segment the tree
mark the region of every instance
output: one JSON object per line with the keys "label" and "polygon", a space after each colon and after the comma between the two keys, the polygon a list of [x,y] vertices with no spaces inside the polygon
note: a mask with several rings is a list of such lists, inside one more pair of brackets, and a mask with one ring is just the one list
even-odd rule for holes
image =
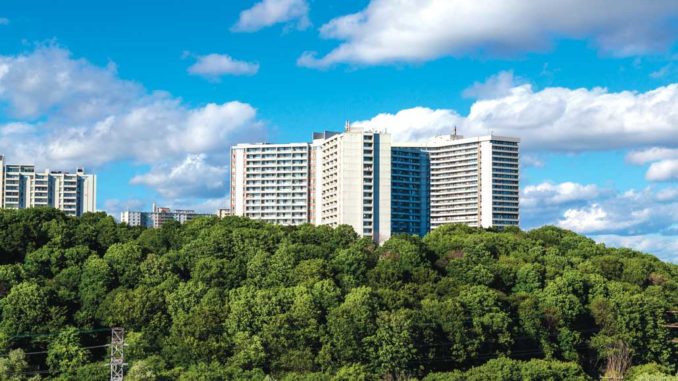
{"label": "tree", "polygon": [[0,379],[8,381],[21,381],[26,380],[25,372],[28,370],[28,363],[24,351],[20,349],[9,351],[8,357],[0,357]]}
{"label": "tree", "polygon": [[82,307],[79,313],[79,320],[84,323],[92,321],[100,303],[103,301],[109,291],[113,281],[112,271],[107,261],[95,255],[91,255],[84,264],[79,286],[80,299]]}
{"label": "tree", "polygon": [[72,373],[80,367],[84,366],[89,360],[89,352],[81,347],[80,343],[78,329],[71,327],[60,332],[52,342],[48,345],[47,364],[51,372],[57,374]]}
{"label": "tree", "polygon": [[377,321],[377,329],[375,335],[367,339],[372,346],[374,367],[385,375],[385,380],[394,380],[407,379],[408,375],[417,369],[412,369],[412,364],[416,358],[416,352],[414,340],[414,329],[412,315],[414,314],[409,310],[403,309],[391,312],[383,312],[379,314]]}
{"label": "tree", "polygon": [[137,284],[139,277],[139,269],[141,262],[146,258],[140,246],[132,242],[126,243],[118,243],[109,247],[104,257],[121,285],[128,288],[132,288]]}
{"label": "tree", "polygon": [[2,331],[8,335],[17,335],[27,333],[39,332],[44,330],[50,318],[49,301],[46,294],[37,283],[30,282],[22,282],[12,288],[8,295],[2,301]]}
{"label": "tree", "polygon": [[341,364],[353,362],[360,362],[365,363],[368,359],[366,353],[364,340],[373,335],[376,329],[376,312],[374,296],[371,289],[366,287],[359,287],[350,291],[341,305],[330,311],[327,322],[328,334],[325,338],[324,348],[329,358],[329,364]]}

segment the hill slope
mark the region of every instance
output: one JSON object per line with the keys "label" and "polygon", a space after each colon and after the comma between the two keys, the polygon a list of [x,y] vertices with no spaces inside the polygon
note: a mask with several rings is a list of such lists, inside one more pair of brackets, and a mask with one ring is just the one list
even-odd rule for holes
{"label": "hill slope", "polygon": [[614,377],[631,366],[630,378],[649,373],[675,373],[678,353],[667,324],[676,321],[670,311],[678,310],[678,267],[633,250],[608,248],[568,231],[549,226],[523,233],[517,229],[498,232],[453,225],[441,227],[423,238],[396,235],[380,247],[358,237],[349,227],[279,227],[236,217],[197,220],[183,226],[171,223],[153,231],[119,225],[101,213],[74,219],[50,209],[0,211],[0,352],[0,379],[19,380],[31,378],[107,380],[108,327],[119,326],[126,330],[126,380],[261,380],[267,375],[284,380],[362,380],[418,378],[431,381],[454,380],[589,380],[604,374]]}

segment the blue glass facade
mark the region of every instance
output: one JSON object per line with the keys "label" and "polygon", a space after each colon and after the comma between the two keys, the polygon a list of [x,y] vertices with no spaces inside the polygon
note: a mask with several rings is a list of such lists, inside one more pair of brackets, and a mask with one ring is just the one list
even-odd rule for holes
{"label": "blue glass facade", "polygon": [[416,147],[394,147],[391,150],[391,234],[403,233],[424,236],[430,229],[430,166],[429,155],[424,148]]}

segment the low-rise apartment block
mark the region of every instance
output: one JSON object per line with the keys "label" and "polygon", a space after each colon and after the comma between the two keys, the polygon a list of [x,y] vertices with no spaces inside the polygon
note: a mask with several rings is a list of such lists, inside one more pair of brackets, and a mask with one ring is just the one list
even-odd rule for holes
{"label": "low-rise apartment block", "polygon": [[125,211],[121,212],[120,221],[129,225],[130,226],[141,226],[149,228],[160,228],[165,222],[172,221],[176,221],[182,224],[199,217],[214,216],[213,214],[209,214],[197,213],[193,210],[172,210],[166,207],[157,207],[154,203],[151,212],[131,211]]}

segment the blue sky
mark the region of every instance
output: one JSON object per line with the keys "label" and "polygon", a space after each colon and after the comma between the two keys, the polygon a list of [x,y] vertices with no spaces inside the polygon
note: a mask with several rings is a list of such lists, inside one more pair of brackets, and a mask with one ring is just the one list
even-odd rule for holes
{"label": "blue sky", "polygon": [[242,141],[307,141],[314,130],[341,129],[345,120],[390,131],[396,140],[423,139],[446,132],[455,124],[466,135],[487,133],[519,135],[523,139],[522,228],[553,224],[577,231],[611,245],[627,245],[678,262],[678,3],[673,0],[658,0],[648,3],[635,0],[574,0],[527,2],[515,0],[406,0],[319,1],[304,0],[192,1],[55,1],[5,0],[0,5],[0,151],[11,162],[30,161],[47,168],[72,169],[81,165],[98,174],[98,207],[115,215],[124,208],[148,208],[153,201],[173,207],[212,210],[227,203],[229,146]]}

